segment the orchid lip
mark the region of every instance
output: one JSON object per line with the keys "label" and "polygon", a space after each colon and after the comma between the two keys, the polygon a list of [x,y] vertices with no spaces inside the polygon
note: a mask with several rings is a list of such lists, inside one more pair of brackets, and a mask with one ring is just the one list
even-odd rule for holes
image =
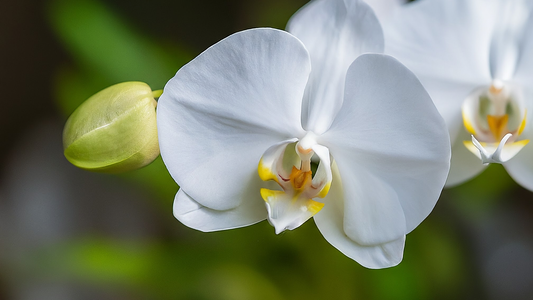
{"label": "orchid lip", "polygon": [[[311,159],[318,154],[314,149],[322,152],[325,147],[318,145],[316,141],[316,134],[308,132],[303,138],[294,143],[294,140],[272,146],[265,153],[258,164],[258,172],[263,181],[273,180],[278,184],[281,190],[273,190],[262,188],[259,193],[265,202],[268,213],[268,220],[275,227],[276,233],[294,229],[298,227],[321,210],[325,204],[318,201],[314,198],[324,198],[327,194],[332,180],[329,156],[329,151],[327,151],[327,159],[320,159],[319,168],[313,173],[311,166]],[[285,164],[288,157],[295,157],[290,167]],[[288,146],[294,144],[294,148]]]}
{"label": "orchid lip", "polygon": [[479,142],[472,134],[472,141],[465,141],[464,143],[465,147],[478,157],[484,165],[491,163],[499,163],[501,164],[506,162],[512,158],[525,146],[529,143],[529,140],[522,140],[512,143],[508,143],[513,134],[507,133],[498,144],[494,143],[487,144],[489,143]]}
{"label": "orchid lip", "polygon": [[507,133],[501,141],[496,149],[492,154],[487,151],[475,138],[472,134],[472,141],[475,147],[479,150],[481,159],[483,164],[496,163],[502,163],[501,153],[503,149],[505,144],[509,139],[512,135],[513,134]]}

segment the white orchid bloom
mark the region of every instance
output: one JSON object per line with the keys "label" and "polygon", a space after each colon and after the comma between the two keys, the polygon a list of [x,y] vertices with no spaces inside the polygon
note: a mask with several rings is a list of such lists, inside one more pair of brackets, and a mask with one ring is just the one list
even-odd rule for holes
{"label": "white orchid bloom", "polygon": [[527,0],[420,0],[402,7],[393,20],[385,24],[386,52],[396,57],[416,74],[427,89],[448,126],[452,142],[452,163],[447,185],[452,186],[463,182],[479,174],[488,163],[502,163],[514,180],[533,191],[533,147],[527,145],[533,134],[528,117],[533,98],[533,1]]}
{"label": "white orchid bloom", "polygon": [[[311,2],[290,19],[289,32],[266,28],[247,30],[229,36],[208,49],[178,71],[175,77],[168,82],[158,103],[158,130],[162,157],[172,176],[181,187],[174,201],[174,216],[187,226],[203,231],[215,231],[245,226],[268,219],[277,232],[294,229],[313,216],[321,233],[332,245],[349,257],[370,268],[382,268],[398,264],[402,259],[405,235],[416,227],[432,210],[439,196],[447,175],[450,157],[449,140],[444,123],[426,92],[414,75],[394,58],[381,54],[360,54],[364,52],[380,52],[383,48],[383,37],[379,23],[367,5],[360,1],[325,0]],[[315,161],[318,166],[314,172],[312,167]]]}

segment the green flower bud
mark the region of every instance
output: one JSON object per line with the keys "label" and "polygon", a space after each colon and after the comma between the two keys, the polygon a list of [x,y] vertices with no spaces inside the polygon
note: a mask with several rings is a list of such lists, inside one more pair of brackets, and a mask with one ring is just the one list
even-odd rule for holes
{"label": "green flower bud", "polygon": [[124,82],[109,87],[92,96],[76,109],[66,122],[63,133],[64,155],[73,165],[87,170],[110,173],[118,173],[140,168],[152,162],[159,154],[155,108],[157,104],[154,97],[160,96],[161,91],[152,92],[151,88],[146,84],[141,82]]}

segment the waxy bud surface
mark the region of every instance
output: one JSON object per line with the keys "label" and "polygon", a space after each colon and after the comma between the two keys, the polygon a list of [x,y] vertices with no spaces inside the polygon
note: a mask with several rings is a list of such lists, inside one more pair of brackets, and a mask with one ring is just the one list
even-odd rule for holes
{"label": "waxy bud surface", "polygon": [[156,109],[157,103],[154,97],[158,97],[158,92],[153,92],[147,84],[140,82],[124,82],[109,87],[92,96],[76,109],[66,122],[63,133],[64,155],[72,164],[80,168],[98,172],[113,173],[118,173],[138,169],[152,162],[159,154],[156,120]]}

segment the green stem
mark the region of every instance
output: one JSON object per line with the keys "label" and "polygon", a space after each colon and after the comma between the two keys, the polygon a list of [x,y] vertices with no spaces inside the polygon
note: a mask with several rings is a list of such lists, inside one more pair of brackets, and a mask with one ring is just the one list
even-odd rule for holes
{"label": "green stem", "polygon": [[157,90],[153,91],[152,92],[153,97],[157,99],[158,98],[162,95],[163,91],[162,88],[161,90]]}

